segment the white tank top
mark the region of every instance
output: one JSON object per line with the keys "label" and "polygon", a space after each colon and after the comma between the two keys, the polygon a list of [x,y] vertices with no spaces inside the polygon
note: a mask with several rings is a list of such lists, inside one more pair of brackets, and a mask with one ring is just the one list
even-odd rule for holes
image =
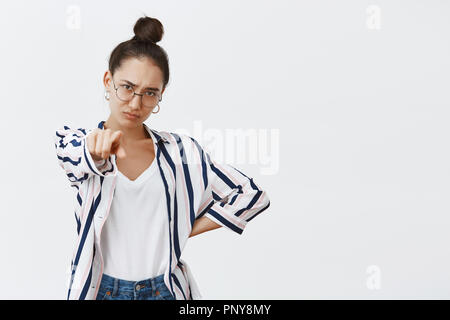
{"label": "white tank top", "polygon": [[104,261],[104,273],[114,277],[126,280],[135,281],[151,278],[164,273],[169,261],[169,235],[168,216],[164,186],[158,167],[156,157],[149,167],[134,181],[130,180],[118,170],[114,196],[111,205],[110,212],[106,220],[101,233],[101,248]]}

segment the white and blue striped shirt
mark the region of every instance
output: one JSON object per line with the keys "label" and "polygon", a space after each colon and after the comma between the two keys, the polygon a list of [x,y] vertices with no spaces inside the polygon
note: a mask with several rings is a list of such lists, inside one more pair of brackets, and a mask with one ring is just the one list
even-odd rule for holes
{"label": "white and blue striped shirt", "polygon": [[[144,122],[144,128],[156,138],[156,146],[155,155],[160,175],[164,184],[166,202],[168,210],[170,253],[169,264],[164,274],[164,281],[176,300],[200,299],[202,296],[187,264],[180,257],[191,232],[195,220],[203,216],[240,235],[248,222],[270,206],[270,202],[267,193],[256,184],[254,180],[229,164],[219,164],[202,148],[196,140],[188,135],[150,129]],[[82,128],[72,129],[67,126],[56,130],[55,145],[59,165],[64,169],[71,186],[77,189],[75,212],[77,231],[77,241],[72,257],[70,282],[67,296],[68,300],[94,300],[97,295],[104,267],[100,246],[100,234],[109,212],[115,189],[117,174],[116,155],[112,154],[103,165],[96,166],[86,145],[86,138],[93,129],[86,130]],[[99,121],[98,128],[103,129],[103,121]]]}

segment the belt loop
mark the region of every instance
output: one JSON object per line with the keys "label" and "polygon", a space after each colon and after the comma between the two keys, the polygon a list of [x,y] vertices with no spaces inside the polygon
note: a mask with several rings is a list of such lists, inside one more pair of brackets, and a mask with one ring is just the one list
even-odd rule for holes
{"label": "belt loop", "polygon": [[118,295],[119,284],[119,280],[120,279],[116,278],[114,280],[114,286],[112,296],[114,296],[114,297]]}
{"label": "belt loop", "polygon": [[150,279],[151,283],[152,291],[152,296],[155,296],[156,294],[156,290],[155,279],[153,278]]}

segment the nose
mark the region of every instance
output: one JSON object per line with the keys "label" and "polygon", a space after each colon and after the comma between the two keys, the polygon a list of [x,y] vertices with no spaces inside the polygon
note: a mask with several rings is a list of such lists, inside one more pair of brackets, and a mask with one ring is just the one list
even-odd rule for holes
{"label": "nose", "polygon": [[141,96],[137,95],[134,95],[132,99],[129,102],[129,106],[133,108],[134,109],[140,109],[141,103],[142,103],[141,99],[142,100]]}

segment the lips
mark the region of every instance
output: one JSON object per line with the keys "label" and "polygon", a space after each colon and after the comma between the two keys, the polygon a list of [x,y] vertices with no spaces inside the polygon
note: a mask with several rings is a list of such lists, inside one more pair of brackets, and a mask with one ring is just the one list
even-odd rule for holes
{"label": "lips", "polygon": [[139,115],[126,112],[123,112],[126,114],[133,117],[138,118],[139,118]]}

